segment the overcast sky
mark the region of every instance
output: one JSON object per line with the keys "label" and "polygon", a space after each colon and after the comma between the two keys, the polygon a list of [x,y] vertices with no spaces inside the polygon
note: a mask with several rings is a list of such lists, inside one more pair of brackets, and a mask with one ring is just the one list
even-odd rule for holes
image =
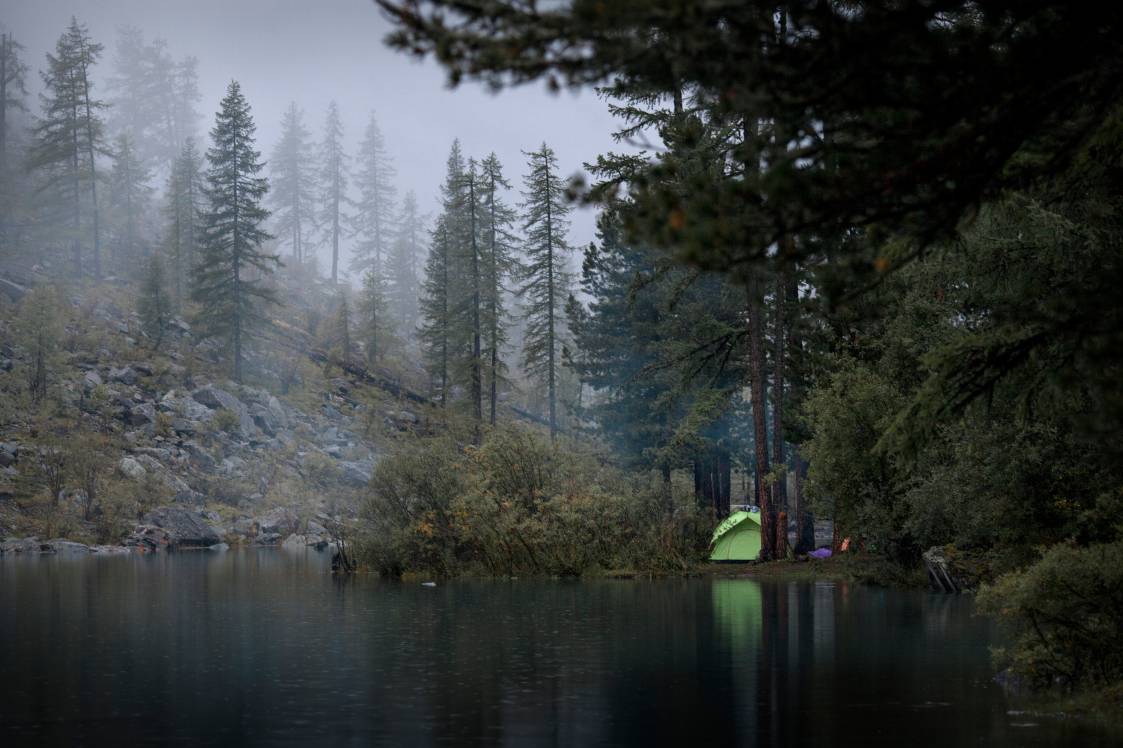
{"label": "overcast sky", "polygon": [[[72,15],[87,24],[94,39],[106,47],[97,77],[104,80],[112,68],[117,27],[133,24],[145,32],[146,39],[164,38],[173,57],[198,56],[204,124],[208,131],[228,81],[238,79],[252,107],[258,129],[259,148],[267,158],[276,142],[282,111],[294,100],[306,111],[306,123],[318,138],[327,103],[335,98],[343,114],[349,151],[354,152],[370,112],[375,111],[397,166],[399,193],[414,189],[424,211],[433,213],[448,151],[453,138],[460,137],[466,155],[482,157],[494,149],[514,187],[520,188],[526,158],[520,153],[546,141],[556,150],[562,170],[567,177],[599,153],[616,148],[609,137],[614,124],[603,101],[590,92],[549,94],[540,83],[494,95],[472,82],[450,91],[444,72],[432,61],[418,62],[383,46],[389,24],[370,0],[0,0],[0,23],[22,43],[38,89],[38,70]],[[587,209],[574,213],[571,243],[580,248],[593,238],[594,215]]]}

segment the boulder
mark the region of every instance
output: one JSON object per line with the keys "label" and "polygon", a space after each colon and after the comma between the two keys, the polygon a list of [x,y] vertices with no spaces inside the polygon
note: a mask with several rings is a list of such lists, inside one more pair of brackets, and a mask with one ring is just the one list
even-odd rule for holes
{"label": "boulder", "polygon": [[172,430],[177,434],[187,436],[194,436],[200,431],[201,423],[182,418],[173,418],[171,424]]}
{"label": "boulder", "polygon": [[143,403],[133,407],[127,411],[125,419],[128,425],[133,426],[144,426],[154,424],[156,415],[154,406],[150,403]]}
{"label": "boulder", "polygon": [[229,546],[226,542],[222,542],[209,546],[208,546],[207,550],[218,552],[224,552],[229,550]]}
{"label": "boulder", "polygon": [[261,546],[274,546],[280,544],[283,536],[279,533],[262,533],[255,538],[254,545]]}
{"label": "boulder", "polygon": [[93,554],[104,555],[108,556],[115,555],[127,555],[132,551],[125,546],[107,545],[94,545],[89,547],[89,552]]}
{"label": "boulder", "polygon": [[212,410],[228,410],[235,413],[239,418],[238,433],[243,439],[250,439],[257,435],[257,427],[249,413],[246,405],[228,391],[209,385],[195,390],[192,394],[192,399]]}
{"label": "boulder", "polygon": [[97,387],[103,385],[103,380],[95,369],[86,372],[83,378],[83,388],[88,391],[92,390]]}
{"label": "boulder", "polygon": [[363,461],[340,461],[339,464],[341,479],[346,483],[355,487],[365,487],[369,482],[372,476],[374,467],[373,462],[365,460]]}
{"label": "boulder", "polygon": [[132,457],[126,456],[120,460],[118,467],[119,471],[125,476],[133,480],[142,480],[146,476],[147,472],[143,465]]}
{"label": "boulder", "polygon": [[161,507],[145,515],[134,534],[146,527],[157,528],[164,531],[167,536],[167,545],[178,547],[207,547],[219,543],[222,539],[199,512],[177,507]]}
{"label": "boulder", "polygon": [[255,522],[261,533],[266,534],[276,534],[287,535],[295,532],[299,525],[299,519],[293,510],[282,507],[278,507],[256,518]]}
{"label": "boulder", "polygon": [[37,537],[29,537],[27,538],[9,538],[0,543],[0,555],[17,554],[37,554],[41,552],[41,543]]}
{"label": "boulder", "polygon": [[245,410],[245,406],[237,397],[226,391],[210,385],[199,388],[192,393],[192,399],[201,404],[213,410],[226,409],[238,412]]}
{"label": "boulder", "polygon": [[125,367],[121,368],[111,368],[108,374],[109,381],[122,383],[130,386],[136,383],[138,376],[136,371],[130,367]]}
{"label": "boulder", "polygon": [[42,553],[51,553],[59,555],[87,555],[90,551],[89,546],[77,542],[60,539],[56,539],[45,542],[42,546]]}

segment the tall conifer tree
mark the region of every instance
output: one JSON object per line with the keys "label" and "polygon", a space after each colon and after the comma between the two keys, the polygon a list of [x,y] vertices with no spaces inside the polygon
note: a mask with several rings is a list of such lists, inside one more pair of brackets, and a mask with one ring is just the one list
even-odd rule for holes
{"label": "tall conifer tree", "polygon": [[165,247],[172,264],[172,288],[175,301],[178,305],[185,296],[195,266],[197,262],[202,231],[201,218],[204,196],[204,190],[201,159],[193,139],[188,138],[169,175],[164,212],[166,224],[165,237]]}
{"label": "tall conifer tree", "polygon": [[306,238],[315,227],[315,183],[314,156],[309,132],[303,122],[303,113],[294,101],[285,112],[281,125],[281,137],[275,148],[270,164],[271,178],[270,196],[275,209],[276,220],[275,229],[280,242],[289,245],[291,258],[298,263],[305,260]]}
{"label": "tall conifer tree", "polygon": [[321,164],[320,185],[321,191],[319,220],[326,240],[331,249],[331,281],[338,284],[338,271],[340,248],[344,228],[348,221],[347,206],[348,163],[343,146],[343,130],[341,118],[336,103],[331,101],[325,121],[323,138],[320,145],[319,157]]}
{"label": "tall conifer tree", "polygon": [[564,182],[559,178],[556,155],[544,142],[538,150],[524,153],[528,158],[528,172],[524,179],[523,208],[526,259],[521,271],[523,284],[519,294],[524,297],[524,312],[526,323],[524,338],[524,363],[527,375],[542,382],[547,388],[548,411],[551,439],[557,434],[557,384],[565,304],[569,294],[568,274],[565,265],[569,249],[566,239],[569,206],[566,200]]}
{"label": "tall conifer tree", "polygon": [[72,17],[69,27],[57,42],[54,54],[47,54],[47,70],[42,73],[45,92],[41,96],[42,116],[34,127],[35,140],[28,164],[41,175],[40,189],[52,197],[56,208],[69,214],[71,248],[76,275],[83,274],[85,262],[82,247],[84,197],[88,195],[93,241],[91,268],[95,277],[100,275],[100,232],[97,193],[96,154],[102,151],[103,124],[99,112],[105,105],[91,96],[90,72],[102,52],[102,46],[91,41],[85,26]]}
{"label": "tall conifer tree", "polygon": [[278,256],[262,251],[261,244],[272,237],[261,227],[270,214],[261,203],[268,189],[267,180],[257,175],[264,169],[254,142],[255,127],[248,104],[237,82],[231,81],[211,132],[212,146],[207,153],[208,165],[206,189],[207,202],[201,260],[196,268],[193,297],[200,307],[197,321],[204,335],[226,339],[233,357],[233,374],[236,381],[241,381],[244,340],[248,331],[265,323],[263,307],[276,302],[275,293],[264,282],[280,263]]}
{"label": "tall conifer tree", "polygon": [[352,270],[373,270],[380,274],[384,281],[388,276],[386,262],[393,234],[395,191],[393,180],[396,172],[386,151],[385,140],[373,113],[368,122],[358,154],[358,170],[356,176],[359,198],[355,206],[354,227],[359,240],[355,247],[351,263]]}

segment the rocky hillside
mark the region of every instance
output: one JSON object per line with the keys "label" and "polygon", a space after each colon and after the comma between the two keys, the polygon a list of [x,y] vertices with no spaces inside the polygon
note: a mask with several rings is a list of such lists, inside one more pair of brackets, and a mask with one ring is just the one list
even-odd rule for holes
{"label": "rocky hillside", "polygon": [[47,539],[64,538],[98,551],[123,547],[151,550],[169,546],[208,546],[239,543],[325,545],[332,529],[352,516],[387,437],[423,426],[422,415],[383,392],[358,385],[337,369],[325,368],[295,354],[282,358],[259,352],[254,364],[258,386],[238,385],[222,376],[221,356],[209,343],[193,340],[189,323],[177,318],[158,350],[146,339],[123,289],[103,288],[68,291],[57,353],[48,363],[50,388],[42,402],[32,402],[26,381],[35,364],[21,335],[27,336],[26,305],[0,304],[0,431],[0,539],[0,553],[87,548]]}

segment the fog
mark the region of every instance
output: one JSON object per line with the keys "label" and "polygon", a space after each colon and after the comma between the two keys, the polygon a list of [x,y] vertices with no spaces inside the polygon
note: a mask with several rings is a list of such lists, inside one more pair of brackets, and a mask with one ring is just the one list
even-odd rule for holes
{"label": "fog", "polygon": [[[383,42],[390,25],[370,0],[102,0],[0,0],[0,23],[25,45],[33,112],[45,52],[50,51],[72,15],[88,25],[92,38],[106,47],[96,71],[97,96],[108,97],[104,81],[112,72],[118,28],[129,24],[142,30],[147,40],[165,39],[172,57],[197,56],[203,127],[208,129],[229,80],[238,79],[252,107],[258,130],[258,146],[267,160],[277,140],[282,113],[293,100],[305,110],[305,124],[318,140],[327,106],[333,98],[342,110],[348,151],[353,155],[370,112],[375,112],[395,162],[399,196],[414,189],[424,213],[435,213],[438,186],[444,177],[444,164],[452,139],[459,137],[466,155],[481,158],[494,150],[517,191],[527,161],[521,153],[545,141],[556,150],[563,173],[570,175],[604,151],[617,147],[610,136],[614,124],[603,101],[588,91],[551,94],[539,83],[495,95],[473,81],[450,90],[445,73],[433,61],[417,61],[387,48]],[[570,244],[579,248],[593,238],[595,215],[590,208],[573,211]]]}

